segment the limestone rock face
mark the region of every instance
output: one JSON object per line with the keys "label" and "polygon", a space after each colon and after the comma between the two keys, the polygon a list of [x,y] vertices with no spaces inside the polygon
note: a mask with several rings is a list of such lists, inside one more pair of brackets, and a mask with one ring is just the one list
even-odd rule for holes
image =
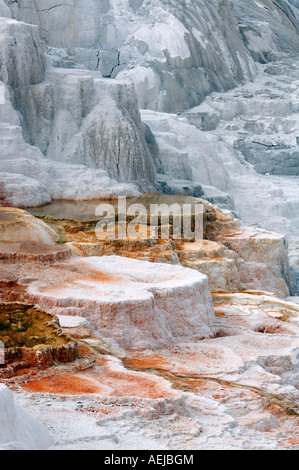
{"label": "limestone rock face", "polygon": [[99,71],[106,77],[127,77],[136,84],[140,107],[175,112],[198,104],[206,94],[213,90],[226,89],[234,86],[237,82],[254,74],[253,60],[242,42],[236,20],[229,12],[227,1],[214,0],[208,4],[202,0],[178,2],[155,0],[149,2],[121,0],[103,1],[100,6],[96,0],[72,0],[65,5],[51,0],[41,0],[38,10],[32,0],[26,0],[17,8],[11,8],[16,19],[39,25],[41,36],[47,43],[56,63],[59,50],[67,51],[64,62]]}
{"label": "limestone rock face", "polygon": [[170,112],[177,112],[199,104],[207,94],[213,91],[227,90],[243,80],[254,76],[255,70],[253,59],[259,61],[268,61],[273,52],[299,50],[296,36],[298,29],[298,6],[293,2],[282,2],[278,5],[269,0],[259,3],[249,0],[213,0],[208,3],[202,0],[167,1],[153,0],[147,2],[139,0],[120,0],[102,1],[100,6],[96,0],[72,0],[67,3],[60,3],[54,0],[40,0],[38,10],[33,0],[25,0],[20,4],[11,6],[12,13],[17,19],[38,25],[42,37],[46,42],[54,63],[59,66],[82,67],[99,71],[106,77],[125,77],[135,83],[141,108]]}
{"label": "limestone rock face", "polygon": [[43,49],[41,45],[38,28],[32,25],[28,25],[24,23],[10,19],[0,19],[1,42],[6,46],[1,48],[1,80],[7,85],[16,88],[26,87],[32,84],[41,82],[44,79],[46,60]]}
{"label": "limestone rock face", "polygon": [[298,47],[298,42],[296,36],[296,31],[298,32],[299,25],[298,2],[292,0],[275,2],[268,0],[258,3],[253,0],[238,0],[240,1],[229,0],[230,8],[232,12],[237,19],[242,37],[246,45],[253,57],[256,61],[267,62],[273,57],[273,53],[278,51],[291,52]]}
{"label": "limestone rock face", "polygon": [[242,233],[229,237],[225,237],[222,241],[225,246],[236,253],[242,258],[237,261],[238,270],[242,281],[250,288],[258,290],[259,286],[262,291],[266,285],[268,291],[277,292],[281,298],[287,297],[288,287],[286,286],[291,286],[290,274],[288,258],[288,245],[286,237],[259,229],[255,230],[244,226]]}
{"label": "limestone rock face", "polygon": [[[173,220],[162,222],[161,233],[169,234],[163,239],[153,237],[153,228],[148,220],[136,234],[130,233],[130,217],[127,218],[127,236],[119,239],[98,239],[96,235],[96,225],[99,219],[94,216],[99,201],[71,202],[56,202],[40,208],[31,209],[31,213],[45,220],[60,233],[62,233],[67,245],[75,255],[87,257],[116,255],[130,258],[175,265],[179,264],[195,270],[208,276],[210,290],[234,292],[245,289],[270,292],[280,297],[284,298],[294,291],[290,277],[288,257],[288,242],[286,236],[263,230],[258,227],[245,226],[237,219],[202,200],[204,209],[203,240],[192,241],[185,239],[183,231],[180,237],[174,236]],[[174,203],[180,205],[198,203],[199,199],[184,196],[155,194],[141,195],[128,199],[131,204],[142,205],[149,210],[151,203],[168,207]],[[116,233],[118,228],[116,221]]]}
{"label": "limestone rock face", "polygon": [[2,206],[21,207],[27,207],[39,205],[47,203],[51,201],[51,197],[50,194],[42,184],[33,178],[27,177],[22,174],[18,174],[7,172],[0,172],[0,201]]}
{"label": "limestone rock face", "polygon": [[[32,178],[37,173],[46,175],[41,168],[47,167],[47,162],[42,162],[42,154],[50,160],[82,165],[103,171],[97,177],[109,176],[118,181],[129,183],[139,182],[142,189],[152,191],[155,177],[155,163],[148,147],[146,139],[151,133],[141,121],[133,86],[122,82],[105,83],[99,72],[94,73],[81,71],[53,70],[48,64],[40,41],[38,27],[1,17],[0,22],[1,55],[0,60],[0,79],[4,100],[0,105],[1,133],[0,137],[4,144],[1,149],[0,158],[7,162],[0,168],[4,172],[19,174]],[[38,160],[38,168],[28,171],[31,162],[26,162],[27,172],[19,162],[17,171],[12,170],[13,164],[12,160],[28,157],[32,160]],[[46,195],[41,193],[35,204],[47,202]],[[94,193],[93,185],[99,187],[94,176],[95,184],[90,181],[88,191]],[[23,138],[15,127],[21,125]],[[70,180],[66,186],[77,187]],[[24,198],[24,205],[32,205],[28,201]],[[34,147],[30,147],[24,144],[23,139]],[[13,134],[18,134],[16,143]],[[105,192],[106,183],[101,185]]]}
{"label": "limestone rock face", "polygon": [[0,0],[0,17],[4,17],[11,18],[11,12],[9,8],[4,1],[5,0]]}
{"label": "limestone rock face", "polygon": [[[1,18],[1,76],[8,95],[7,102],[0,107],[0,120],[11,125],[21,125],[25,141],[39,148],[48,159],[104,170],[114,180],[138,184],[138,190],[147,191],[155,189],[182,193],[198,194],[198,185],[212,186],[225,193],[219,198],[226,199],[228,208],[233,208],[227,191],[232,182],[228,174],[230,169],[240,175],[246,173],[239,152],[262,173],[297,175],[298,151],[293,143],[269,149],[266,139],[258,140],[258,149],[245,137],[238,147],[229,148],[230,142],[201,135],[176,118],[166,117],[166,126],[161,117],[141,115],[156,135],[141,121],[138,107],[159,111],[174,112],[185,110],[202,102],[204,97],[214,91],[224,91],[256,75],[256,69],[253,60],[265,61],[271,58],[267,50],[276,52],[296,50],[298,7],[293,3],[285,2],[280,7],[267,0],[261,5],[251,0],[231,2],[214,0],[208,4],[202,0],[181,2],[141,1],[101,2],[100,7],[95,0],[59,3],[54,0],[41,0],[39,7],[31,0],[16,3],[5,0],[16,20]],[[250,102],[251,109],[234,100],[230,101],[229,111],[225,102],[220,110],[213,100],[205,103],[201,109],[193,108],[187,117],[190,124],[194,124],[204,132],[215,130],[221,120],[235,119],[242,113],[255,113],[260,100]],[[35,184],[38,205],[54,196],[45,188],[39,187],[41,182]],[[12,36],[18,42],[18,54],[12,51],[13,60],[9,61]],[[38,35],[46,42],[44,49],[57,69],[50,68]],[[62,197],[74,197],[68,183]],[[93,197],[99,194],[87,176]],[[284,112],[284,106],[279,107],[276,102],[272,112]],[[15,174],[33,177],[22,169]],[[125,79],[135,84],[136,95]],[[178,131],[187,135],[186,139],[177,137]],[[107,185],[103,183],[104,196],[108,195]],[[265,110],[273,106],[271,101],[265,104]],[[27,198],[23,205],[33,205]],[[28,188],[29,180],[24,180],[24,186]],[[155,173],[161,176],[155,183]]]}
{"label": "limestone rock face", "polygon": [[[183,180],[182,186],[187,182],[214,186],[220,190],[225,191],[230,185],[230,178],[226,166],[225,158],[227,154],[231,159],[231,155],[223,143],[213,141],[200,130],[190,124],[186,118],[172,114],[160,113],[147,110],[143,110],[141,114],[143,122],[149,126],[155,137],[159,150],[160,165],[157,167],[159,172],[165,177],[171,186],[172,179]],[[236,162],[236,171],[243,172],[239,167],[238,162]]]}
{"label": "limestone rock face", "polygon": [[[150,127],[155,136],[160,151],[161,167],[165,174],[163,178],[170,182],[176,172],[191,179],[194,184],[199,183],[203,190],[203,198],[224,209],[229,210],[245,224],[257,226],[289,237],[290,259],[293,272],[293,292],[298,292],[298,231],[299,227],[298,210],[298,131],[298,61],[296,57],[282,56],[269,65],[259,64],[256,80],[225,93],[213,93],[200,105],[177,116],[146,110],[142,112],[142,118]],[[257,276],[261,279],[267,279],[260,272]]]}
{"label": "limestone rock face", "polygon": [[[285,57],[266,66],[259,66],[259,72],[255,83],[246,84],[234,91],[230,91],[223,95],[214,94],[207,98],[203,104],[185,112],[189,122],[204,131],[217,131],[227,143],[232,146],[232,151],[241,155],[258,173],[265,174],[291,176],[298,176],[298,166],[299,158],[297,137],[298,133],[298,80],[296,80],[298,64],[297,58]],[[257,93],[257,83],[259,89]]]}
{"label": "limestone rock face", "polygon": [[0,383],[0,419],[1,423],[0,432],[0,446],[1,450],[44,450],[48,448],[52,445],[52,440],[46,429],[34,418],[23,409],[15,403],[13,394],[6,385]]}
{"label": "limestone rock face", "polygon": [[90,168],[106,170],[111,177],[121,182],[132,182],[139,181],[149,189],[155,178],[155,165],[145,139],[145,127],[141,122],[135,92],[131,85],[114,81],[110,83],[87,71],[71,71],[64,69],[50,71],[45,81],[33,87],[32,112],[32,117],[28,123],[28,129],[31,143],[39,148],[49,159],[69,163],[85,165]]}
{"label": "limestone rock face", "polygon": [[129,195],[135,195],[140,192],[135,184],[120,183],[110,178],[106,171],[99,169],[91,169],[84,165],[78,165],[49,161],[38,148],[25,143],[22,134],[22,128],[18,125],[12,125],[0,122],[0,159],[1,165],[0,170],[0,201],[2,206],[10,206],[23,208],[42,205],[48,203],[53,199],[85,200],[114,197],[118,194]]}
{"label": "limestone rock face", "polygon": [[46,59],[41,45],[38,28],[34,26],[30,26],[24,23],[9,19],[0,18],[0,40],[1,44],[0,61],[0,79],[9,89],[13,106],[20,111],[25,121],[29,118],[31,110],[29,105],[31,92],[31,85],[41,82],[45,77]]}

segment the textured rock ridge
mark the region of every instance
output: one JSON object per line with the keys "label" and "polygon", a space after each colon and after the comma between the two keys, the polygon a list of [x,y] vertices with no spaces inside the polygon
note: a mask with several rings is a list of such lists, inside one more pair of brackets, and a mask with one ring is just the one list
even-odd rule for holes
{"label": "textured rock ridge", "polygon": [[255,60],[261,62],[267,62],[272,59],[276,52],[293,52],[298,49],[298,42],[297,35],[299,28],[299,22],[298,1],[290,1],[280,0],[276,2],[268,0],[257,2],[253,0],[243,0],[237,1],[229,0],[230,8],[238,22],[243,41]]}
{"label": "textured rock ridge", "polygon": [[[0,449],[127,450],[133,449],[238,450],[299,449],[299,317],[298,298],[288,296],[299,291],[299,194],[298,190],[299,100],[298,62],[299,0],[67,0],[0,0],[0,205],[0,335]],[[147,216],[139,226],[140,239],[130,232],[125,238],[98,240],[95,228],[99,219],[94,216],[100,201],[116,205],[118,195],[132,195],[130,202],[147,205],[158,202],[198,204],[203,196],[203,240],[185,239],[181,226],[178,240],[173,216],[167,223]],[[124,224],[115,219],[117,230],[132,222],[130,214]],[[31,214],[16,208],[35,206]],[[19,408],[20,402],[36,419]],[[290,246],[291,273],[287,259]]]}
{"label": "textured rock ridge", "polygon": [[[141,1],[101,2],[100,6],[94,0],[59,3],[54,0],[41,0],[38,5],[32,0],[14,2],[7,0],[1,3],[4,17],[0,20],[2,46],[0,79],[6,88],[7,101],[0,106],[0,121],[6,124],[1,130],[4,140],[14,131],[8,126],[21,126],[25,142],[38,148],[47,159],[74,165],[81,165],[106,173],[92,173],[69,167],[72,176],[59,182],[57,190],[51,192],[45,178],[44,163],[7,162],[13,157],[5,158],[2,171],[13,175],[2,175],[1,191],[12,205],[11,193],[16,192],[13,204],[19,204],[17,193],[24,193],[23,206],[41,204],[57,197],[78,198],[77,189],[78,173],[84,181],[85,198],[98,197],[102,186],[104,196],[114,194],[114,180],[136,186],[120,187],[124,192],[158,190],[162,192],[201,195],[203,185],[215,187],[224,193],[212,192],[208,196],[212,202],[222,201],[230,209],[235,208],[227,190],[231,187],[230,167],[240,175],[246,173],[239,156],[239,149],[258,171],[279,174],[297,174],[297,150],[294,143],[269,149],[263,143],[253,148],[246,140],[233,150],[222,140],[208,138],[194,129],[199,119],[188,111],[189,128],[173,115],[164,119],[157,115],[139,114],[138,107],[156,111],[177,112],[196,106],[213,91],[225,91],[256,77],[257,67],[253,60],[266,62],[282,53],[297,50],[298,10],[296,3],[284,2],[276,4],[269,0],[255,3],[251,0],[231,2],[219,0],[207,3],[201,0],[174,2],[157,0]],[[217,127],[220,118],[217,110],[209,110],[209,102],[200,113],[200,130],[209,131]],[[30,184],[34,187],[35,197],[27,195]],[[17,54],[13,48],[13,36],[18,43]],[[25,150],[18,148],[13,151],[19,157]],[[42,168],[37,178],[33,166]],[[1,153],[4,157],[8,147],[3,145]],[[178,129],[189,138],[176,135]],[[59,167],[59,173],[66,172],[67,167]],[[11,170],[17,165],[19,171]]]}
{"label": "textured rock ridge", "polygon": [[26,136],[26,123],[31,117],[32,113],[30,102],[32,98],[32,91],[31,86],[40,82],[45,78],[46,58],[40,40],[38,27],[34,26],[30,26],[24,23],[13,20],[0,18],[0,39],[1,43],[0,64],[0,79],[9,90],[13,107],[19,111],[23,122],[23,128]]}
{"label": "textured rock ridge", "polygon": [[149,189],[155,180],[155,165],[145,139],[145,127],[141,122],[135,94],[133,87],[124,83],[115,81],[111,83],[86,72],[77,71],[70,74],[69,70],[62,69],[49,72],[46,80],[40,85],[34,86],[33,114],[34,118],[28,123],[31,143],[39,147],[49,159],[74,164],[82,164],[88,167],[107,171],[110,177],[122,182],[139,182]]}
{"label": "textured rock ridge", "polygon": [[[213,205],[202,200],[203,208],[203,240],[192,241],[185,239],[183,230],[179,239],[173,229],[174,225],[173,220],[169,220],[169,225],[161,218],[158,222],[158,226],[150,226],[150,216],[136,235],[129,234],[131,218],[127,216],[127,236],[119,239],[98,239],[96,235],[97,219],[94,215],[98,201],[81,203],[59,202],[40,208],[31,209],[32,213],[48,223],[57,230],[75,255],[87,257],[116,255],[159,263],[178,264],[194,269],[208,276],[210,291],[223,290],[233,292],[246,289],[271,292],[283,298],[289,295],[289,291],[293,292],[288,259],[288,242],[285,236],[253,227],[246,227],[237,219],[221,211]],[[190,197],[155,194],[146,194],[129,199],[127,203],[147,206],[147,204],[171,205],[174,201],[178,204],[199,203],[199,199]],[[168,235],[162,239],[153,237],[153,230],[160,234],[164,232]],[[119,224],[115,221],[117,234]]]}
{"label": "textured rock ridge", "polygon": [[[0,104],[1,134],[4,144],[1,150],[1,159],[7,161],[1,167],[1,171],[35,177],[34,173],[42,173],[47,164],[36,147],[50,160],[82,165],[102,171],[102,176],[106,175],[120,182],[133,183],[139,182],[141,189],[153,189],[155,178],[155,164],[145,138],[151,133],[141,121],[133,86],[120,82],[106,83],[98,72],[94,75],[89,72],[61,70],[54,70],[48,63],[41,44],[37,27],[7,18],[0,18],[0,39],[1,45],[0,68],[0,80],[4,90],[5,102]],[[11,161],[20,157],[38,160],[37,168],[29,173],[25,168],[34,162],[18,162],[18,169],[14,171],[5,169],[14,165]],[[31,147],[23,143],[21,136],[17,135],[17,140],[11,138],[19,132],[16,127],[21,125],[24,139]],[[46,197],[41,193],[35,204],[40,204]],[[15,144],[25,149],[12,149]],[[37,180],[41,183],[39,176]]]}
{"label": "textured rock ridge", "polygon": [[55,64],[62,66],[65,62],[74,67],[82,66],[93,70],[98,70],[106,77],[126,76],[136,83],[140,107],[175,112],[198,104],[204,96],[214,90],[226,89],[234,86],[240,81],[255,74],[252,58],[242,43],[236,19],[229,12],[227,1],[217,0],[207,3],[201,0],[178,2],[155,0],[149,2],[128,0],[104,2],[99,6],[95,0],[81,1],[71,1],[65,4],[47,0],[40,1],[38,9],[32,0],[27,0],[11,6],[14,18],[38,25],[42,37],[50,47],[48,51],[53,55]]}
{"label": "textured rock ridge", "polygon": [[186,0],[178,2],[156,0],[142,1],[116,0],[98,3],[94,0],[72,0],[66,4],[56,2],[52,0],[41,0],[38,5],[31,0],[16,3],[6,0],[15,18],[39,26],[41,36],[46,42],[55,64],[59,66],[82,67],[99,71],[106,77],[127,77],[135,83],[140,107],[159,111],[176,112],[199,104],[205,96],[213,91],[222,91],[233,87],[245,79],[251,78],[256,74],[253,60],[268,61],[277,52],[298,50],[298,7],[296,3],[288,1],[276,3],[270,0],[264,0],[258,3],[252,0],[239,1],[215,0],[208,2],[201,0]]}
{"label": "textured rock ridge", "polygon": [[0,207],[0,244],[5,243],[24,242],[28,241],[45,244],[46,245],[53,245],[59,241],[59,237],[55,231],[46,224],[38,219],[32,216],[27,212],[23,210],[11,208],[6,208]]}

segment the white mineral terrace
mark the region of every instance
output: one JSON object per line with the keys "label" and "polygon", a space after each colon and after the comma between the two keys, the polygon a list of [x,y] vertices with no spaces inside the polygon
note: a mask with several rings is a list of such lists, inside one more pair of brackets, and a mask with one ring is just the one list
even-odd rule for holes
{"label": "white mineral terrace", "polygon": [[[0,450],[168,450],[299,450],[299,81],[299,0],[67,0],[0,0],[0,361],[0,430]],[[183,204],[196,200],[203,204],[204,240],[174,239],[152,240],[147,222],[141,225],[145,239],[101,240],[95,235],[96,209],[100,201],[117,205],[118,196],[131,197],[130,202],[147,206],[158,201]],[[52,330],[58,342],[54,348]]]}
{"label": "white mineral terrace", "polygon": [[123,348],[136,349],[152,348],[169,342],[180,336],[193,336],[204,337],[212,334],[211,326],[214,320],[214,310],[206,276],[178,266],[151,263],[119,257],[112,257],[89,258],[85,260],[73,259],[49,270],[43,279],[42,273],[37,282],[33,282],[28,289],[29,298],[47,310],[57,314],[83,315],[90,321],[101,337],[113,340]]}

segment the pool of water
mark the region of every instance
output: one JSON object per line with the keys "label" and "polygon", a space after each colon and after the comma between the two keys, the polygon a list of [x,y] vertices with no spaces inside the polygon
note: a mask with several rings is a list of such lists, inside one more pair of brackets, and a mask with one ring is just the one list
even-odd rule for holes
{"label": "pool of water", "polygon": [[[57,218],[70,219],[74,219],[79,221],[98,220],[98,217],[95,215],[97,207],[101,204],[111,204],[117,212],[119,205],[119,199],[114,199],[112,200],[72,201],[57,200],[43,206],[27,209],[33,216],[49,216]],[[176,196],[153,193],[138,196],[126,198],[126,203],[127,209],[130,205],[137,204],[142,204],[146,209],[149,214],[151,204],[165,204],[169,205],[177,204],[180,211],[185,204],[191,204],[192,212],[194,211],[195,204],[201,202],[201,200],[193,197],[183,196]]]}

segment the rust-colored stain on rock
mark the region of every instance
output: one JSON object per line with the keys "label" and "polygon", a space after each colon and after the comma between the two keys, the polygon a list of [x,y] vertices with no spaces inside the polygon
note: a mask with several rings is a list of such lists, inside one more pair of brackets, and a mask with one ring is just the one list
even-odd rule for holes
{"label": "rust-colored stain on rock", "polygon": [[37,393],[44,393],[64,395],[79,395],[101,393],[101,386],[92,382],[91,380],[86,379],[73,375],[63,375],[57,376],[44,378],[25,383],[21,386],[27,391]]}

